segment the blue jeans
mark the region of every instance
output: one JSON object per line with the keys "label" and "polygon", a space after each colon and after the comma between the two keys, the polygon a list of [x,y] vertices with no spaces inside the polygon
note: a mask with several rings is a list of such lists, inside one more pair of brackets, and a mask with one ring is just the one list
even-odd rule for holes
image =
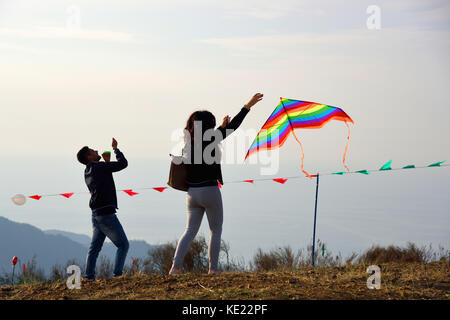
{"label": "blue jeans", "polygon": [[115,259],[115,264],[113,273],[114,277],[122,275],[123,268],[129,247],[129,243],[124,231],[115,213],[103,216],[92,216],[93,232],[92,240],[90,246],[87,257],[86,266],[86,279],[95,279],[95,268],[97,259],[106,237],[108,237],[114,244],[117,248]]}

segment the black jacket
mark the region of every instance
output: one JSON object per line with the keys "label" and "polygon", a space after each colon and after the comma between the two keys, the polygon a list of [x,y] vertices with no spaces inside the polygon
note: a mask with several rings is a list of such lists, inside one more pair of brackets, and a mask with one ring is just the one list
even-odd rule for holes
{"label": "black jacket", "polygon": [[113,213],[118,209],[116,191],[112,173],[119,171],[127,167],[128,163],[126,159],[119,149],[115,148],[115,153],[117,161],[105,162],[92,162],[87,165],[85,169],[85,181],[88,188],[91,193],[91,198],[89,204],[93,215],[101,215]]}
{"label": "black jacket", "polygon": [[[190,155],[190,164],[187,165],[187,182],[190,187],[210,185],[217,185],[217,180],[223,185],[223,181],[220,162],[218,163],[215,162],[211,164],[205,163],[205,162],[202,156],[202,164],[195,164],[194,160],[195,147],[191,146]],[[239,127],[247,114],[248,114],[249,110],[243,107],[238,114],[233,118],[225,128],[219,127],[216,129],[216,133],[222,138],[219,140],[207,141],[203,141],[202,146],[202,153],[205,149],[205,147],[212,143],[218,143],[226,138],[230,134]]]}

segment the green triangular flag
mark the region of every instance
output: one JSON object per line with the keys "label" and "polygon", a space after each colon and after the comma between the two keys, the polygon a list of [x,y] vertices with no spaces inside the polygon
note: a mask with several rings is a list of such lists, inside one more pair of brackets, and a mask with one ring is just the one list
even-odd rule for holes
{"label": "green triangular flag", "polygon": [[346,173],[347,172],[335,172],[332,174],[342,175]]}
{"label": "green triangular flag", "polygon": [[404,167],[402,168],[404,169],[408,169],[415,168],[415,165],[408,165]]}
{"label": "green triangular flag", "polygon": [[446,161],[442,161],[428,165],[428,167],[438,167],[443,163]]}
{"label": "green triangular flag", "polygon": [[363,170],[356,171],[356,173],[360,173],[363,174],[368,175],[371,173],[369,172],[365,169]]}
{"label": "green triangular flag", "polygon": [[391,170],[391,164],[392,160],[389,160],[387,163],[382,166],[379,170],[382,171],[387,170]]}

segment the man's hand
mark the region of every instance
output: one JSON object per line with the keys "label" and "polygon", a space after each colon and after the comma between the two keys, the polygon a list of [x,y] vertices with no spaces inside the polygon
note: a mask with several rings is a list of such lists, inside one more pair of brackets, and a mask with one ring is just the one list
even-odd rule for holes
{"label": "man's hand", "polygon": [[262,100],[263,96],[264,95],[260,93],[256,93],[245,106],[248,110],[249,109],[258,102]]}
{"label": "man's hand", "polygon": [[116,150],[117,148],[118,143],[117,142],[113,137],[112,139],[112,146],[113,150]]}
{"label": "man's hand", "polygon": [[110,162],[111,154],[110,152],[104,152],[102,155],[103,158],[105,162]]}

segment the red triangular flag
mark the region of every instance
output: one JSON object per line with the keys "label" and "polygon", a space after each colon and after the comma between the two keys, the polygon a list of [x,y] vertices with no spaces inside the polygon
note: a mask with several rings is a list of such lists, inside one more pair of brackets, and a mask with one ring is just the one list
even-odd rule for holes
{"label": "red triangular flag", "polygon": [[135,260],[131,257],[132,261],[133,266],[135,264]]}
{"label": "red triangular flag", "polygon": [[38,195],[32,195],[34,196],[30,196],[28,197],[36,200],[39,200],[43,197]]}
{"label": "red triangular flag", "polygon": [[24,263],[23,265],[23,271],[25,272],[26,271],[26,267]]}
{"label": "red triangular flag", "polygon": [[289,179],[280,178],[276,178],[278,179],[274,179],[272,180],[281,184],[283,184]]}
{"label": "red triangular flag", "polygon": [[168,188],[166,187],[154,187],[156,188],[152,188],[157,191],[162,192],[166,189]]}
{"label": "red triangular flag", "polygon": [[59,195],[61,195],[67,198],[69,198],[75,193],[71,192],[73,193],[64,193]]}
{"label": "red triangular flag", "polygon": [[122,190],[130,196],[133,196],[138,194],[140,193],[133,192],[132,189],[128,189],[130,190]]}
{"label": "red triangular flag", "polygon": [[244,182],[252,183],[253,185],[254,181],[255,180],[244,180]]}
{"label": "red triangular flag", "polygon": [[222,185],[219,181],[218,184],[219,188],[222,188]]}

